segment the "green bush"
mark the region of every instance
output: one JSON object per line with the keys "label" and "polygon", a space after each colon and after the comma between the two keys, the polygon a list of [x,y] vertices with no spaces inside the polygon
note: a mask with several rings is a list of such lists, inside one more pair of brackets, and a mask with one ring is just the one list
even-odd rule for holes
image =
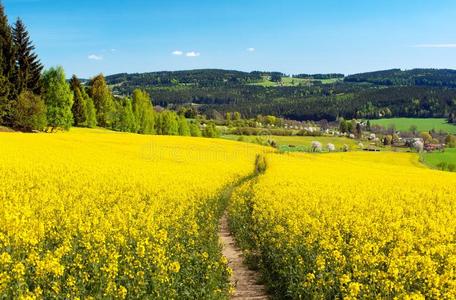
{"label": "green bush", "polygon": [[265,156],[260,154],[258,154],[256,155],[255,164],[255,173],[260,174],[265,172],[267,168],[267,161]]}
{"label": "green bush", "polygon": [[21,129],[26,131],[39,130],[43,130],[47,125],[46,111],[46,107],[44,101],[38,96],[29,91],[23,91],[18,97],[15,109],[16,110],[15,119],[15,126]]}

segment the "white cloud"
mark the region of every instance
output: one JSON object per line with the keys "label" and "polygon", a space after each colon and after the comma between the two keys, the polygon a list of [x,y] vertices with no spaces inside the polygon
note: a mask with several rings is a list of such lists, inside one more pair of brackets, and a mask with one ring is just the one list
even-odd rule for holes
{"label": "white cloud", "polygon": [[420,44],[413,46],[416,48],[456,48],[456,44]]}
{"label": "white cloud", "polygon": [[183,55],[183,52],[179,50],[176,50],[171,53],[174,55],[179,56]]}
{"label": "white cloud", "polygon": [[245,49],[249,52],[254,52],[257,50],[255,48],[252,47]]}
{"label": "white cloud", "polygon": [[113,48],[109,50],[111,51],[109,52],[112,52],[113,53],[117,51],[117,49]]}
{"label": "white cloud", "polygon": [[185,56],[186,55],[188,57],[196,57],[200,56],[200,53],[198,52],[192,51],[190,52],[186,52]]}
{"label": "white cloud", "polygon": [[92,54],[88,56],[88,59],[93,60],[103,60],[103,56],[94,54]]}

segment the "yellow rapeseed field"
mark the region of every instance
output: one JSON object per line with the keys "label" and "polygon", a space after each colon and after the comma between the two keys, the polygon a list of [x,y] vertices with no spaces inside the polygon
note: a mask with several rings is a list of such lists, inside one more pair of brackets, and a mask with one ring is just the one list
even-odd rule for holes
{"label": "yellow rapeseed field", "polygon": [[228,271],[225,260],[221,257],[217,236],[217,223],[223,204],[218,195],[224,187],[251,173],[256,152],[260,150],[258,146],[211,139],[120,134],[104,131],[73,129],[71,133],[42,134],[0,133],[0,299],[31,298],[88,299],[92,298],[211,299],[224,298],[228,289]]}
{"label": "yellow rapeseed field", "polygon": [[247,182],[236,190],[229,208],[231,225],[240,243],[250,255],[250,259],[257,262],[267,282],[281,298],[304,299],[456,299],[456,174],[430,170],[419,166],[417,155],[394,153],[363,153],[359,152],[321,155],[300,154],[292,155],[268,155],[268,169],[254,181]]}

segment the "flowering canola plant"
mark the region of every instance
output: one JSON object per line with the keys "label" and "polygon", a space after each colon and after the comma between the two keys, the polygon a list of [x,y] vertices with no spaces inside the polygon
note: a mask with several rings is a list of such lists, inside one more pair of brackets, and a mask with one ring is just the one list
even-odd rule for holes
{"label": "flowering canola plant", "polygon": [[212,299],[225,298],[229,287],[226,260],[221,256],[217,236],[218,217],[225,206],[219,195],[224,187],[251,173],[258,146],[211,139],[124,134],[93,130],[75,129],[69,133],[43,134],[0,133],[0,299],[33,298],[88,299],[93,298]]}
{"label": "flowering canola plant", "polygon": [[431,170],[420,166],[416,155],[395,153],[367,153],[357,152],[322,155],[301,154],[285,155],[268,155],[268,169],[255,180],[244,183],[235,191],[229,209],[230,224],[240,244],[252,260],[256,261],[267,282],[279,298],[308,299],[456,299],[456,174]]}

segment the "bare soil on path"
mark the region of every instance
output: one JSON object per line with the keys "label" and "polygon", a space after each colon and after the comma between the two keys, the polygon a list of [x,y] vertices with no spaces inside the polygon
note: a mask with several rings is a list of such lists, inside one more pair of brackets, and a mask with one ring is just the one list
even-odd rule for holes
{"label": "bare soil on path", "polygon": [[230,279],[231,283],[235,290],[230,299],[249,299],[253,300],[260,299],[269,299],[264,285],[258,283],[260,278],[259,273],[248,268],[244,262],[242,252],[236,245],[234,238],[230,232],[226,212],[221,219],[220,224],[220,240],[223,247],[223,255],[228,259],[228,265],[233,271]]}

